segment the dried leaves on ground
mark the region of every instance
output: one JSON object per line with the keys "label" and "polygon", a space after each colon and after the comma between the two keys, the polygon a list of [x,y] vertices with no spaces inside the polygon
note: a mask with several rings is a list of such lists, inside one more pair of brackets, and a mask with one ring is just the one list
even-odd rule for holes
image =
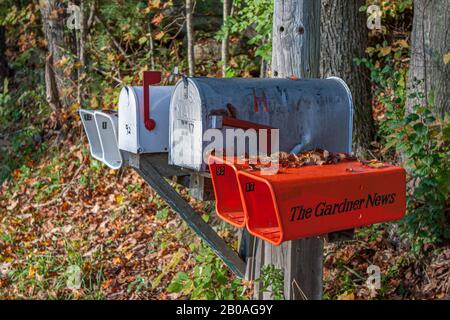
{"label": "dried leaves on ground", "polygon": [[[178,273],[192,274],[195,265],[199,240],[142,179],[130,169],[110,171],[98,162],[91,159],[85,144],[69,137],[60,147],[52,148],[38,160],[30,161],[12,173],[11,177],[0,186],[0,298],[13,299],[24,298],[97,299],[181,299],[189,297],[181,293],[168,293],[169,285]],[[356,241],[339,245],[327,244],[326,249],[324,280],[326,298],[353,299],[378,298],[448,298],[450,285],[450,249],[430,248],[422,258],[412,258],[408,250],[389,241],[389,236],[382,230],[378,233],[369,228],[361,230]],[[298,155],[280,154],[280,158],[289,166],[334,163],[338,161],[355,160],[351,155],[329,153],[323,150],[316,150]],[[382,288],[373,293],[365,286],[367,266],[374,263],[382,269]],[[190,199],[184,189],[177,187],[183,196],[199,212],[211,220],[215,218],[212,205]],[[235,243],[235,235],[227,229],[218,232],[230,243]],[[236,278],[228,271],[228,282]]]}
{"label": "dried leaves on ground", "polygon": [[[36,162],[31,162],[14,171],[10,179],[2,183],[0,191],[0,298],[12,299],[23,298],[51,298],[162,299],[183,298],[179,295],[168,293],[166,289],[177,272],[191,272],[195,264],[195,247],[201,242],[145,182],[131,169],[112,171],[91,158],[84,143],[75,142],[69,137],[62,146],[51,151]],[[188,198],[186,190],[178,188],[181,193],[199,213],[207,217],[214,207]]]}

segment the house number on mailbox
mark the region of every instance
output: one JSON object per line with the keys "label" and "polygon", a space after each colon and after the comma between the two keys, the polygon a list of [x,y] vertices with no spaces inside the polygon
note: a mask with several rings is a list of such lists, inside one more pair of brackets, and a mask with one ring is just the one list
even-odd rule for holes
{"label": "house number on mailbox", "polygon": [[252,182],[248,183],[246,183],[246,192],[253,192],[255,189],[255,184]]}
{"label": "house number on mailbox", "polygon": [[223,166],[219,166],[217,167],[216,168],[216,176],[223,176],[225,173],[225,167]]}

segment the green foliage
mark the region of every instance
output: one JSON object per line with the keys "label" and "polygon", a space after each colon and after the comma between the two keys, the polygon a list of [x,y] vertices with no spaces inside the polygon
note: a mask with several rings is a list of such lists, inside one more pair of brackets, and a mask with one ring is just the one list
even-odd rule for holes
{"label": "green foliage", "polygon": [[[369,69],[371,78],[376,85],[376,99],[382,104],[384,109],[382,117],[379,123],[379,130],[378,135],[381,137],[387,137],[392,131],[392,123],[391,119],[399,119],[403,117],[405,111],[406,93],[407,70],[399,60],[405,53],[405,49],[400,49],[397,51],[391,51],[388,55],[383,55],[383,48],[388,46],[385,42],[383,46],[379,46],[369,51],[371,58],[355,59],[358,65],[363,65]],[[375,62],[375,59],[381,59]]]}
{"label": "green foliage", "polygon": [[218,32],[217,37],[221,40],[227,33],[230,35],[236,35],[240,37],[248,30],[253,30],[252,35],[248,42],[249,45],[256,47],[255,55],[258,56],[267,61],[271,60],[271,56],[272,44],[271,39],[273,12],[273,0],[252,0],[248,1],[236,0],[232,3],[235,9],[234,15],[230,16],[223,28]]}
{"label": "green foliage", "polygon": [[156,219],[159,220],[166,220],[168,218],[169,214],[170,213],[169,208],[166,207],[164,208],[159,209],[156,215]]}
{"label": "green foliage", "polygon": [[395,146],[397,151],[402,153],[406,159],[405,165],[410,175],[410,187],[408,201],[408,213],[402,226],[413,237],[413,252],[419,253],[425,243],[437,243],[450,237],[450,230],[445,214],[446,204],[450,189],[450,139],[448,135],[450,124],[448,116],[444,119],[438,117],[427,107],[415,105],[412,111],[399,121],[394,119],[390,125],[394,127],[394,131],[387,139],[389,146]]}
{"label": "green foliage", "polygon": [[[38,38],[35,34],[40,31],[40,26],[36,23],[35,10],[32,4],[19,8],[6,1],[1,5],[0,24],[4,25],[7,30],[7,37],[16,39],[7,46],[13,53],[8,58],[9,67],[13,70],[14,78],[5,79],[0,86],[0,182],[7,178],[12,171],[18,168],[23,164],[36,158],[46,146],[45,144],[36,144],[42,140],[41,133],[42,121],[49,115],[49,108],[45,100],[45,85],[43,69],[43,56],[37,44]],[[14,29],[13,36],[8,30]],[[1,8],[5,4],[5,11]]]}
{"label": "green foliage", "polygon": [[191,249],[197,253],[196,259],[197,263],[191,276],[184,272],[180,272],[176,274],[168,288],[168,292],[177,293],[188,296],[192,299],[225,300],[246,299],[245,292],[245,288],[242,284],[240,279],[230,280],[229,270],[210,248],[203,244],[197,245],[191,245]]}
{"label": "green foliage", "polygon": [[0,112],[4,112],[3,111],[11,100],[11,96],[9,94],[8,90],[9,82],[7,78],[5,78],[3,84],[3,92],[0,92]]}
{"label": "green foliage", "polygon": [[[402,45],[403,49],[391,50],[386,54],[376,49],[369,51],[371,59],[357,59],[357,63],[365,65],[371,72],[371,77],[376,85],[377,100],[385,107],[384,117],[380,119],[380,126],[379,133],[382,141],[385,145],[384,151],[387,155],[391,151],[391,156],[401,155],[404,161],[404,165],[408,172],[408,185],[407,214],[400,224],[400,229],[410,240],[414,253],[420,253],[426,243],[438,243],[450,237],[449,227],[445,213],[447,201],[450,189],[450,168],[449,161],[450,157],[449,120],[448,116],[441,118],[432,112],[433,101],[428,101],[428,106],[414,105],[412,109],[406,112],[405,107],[407,99],[418,99],[423,101],[423,95],[417,87],[420,82],[414,79],[413,83],[412,94],[407,95],[406,80],[407,70],[401,62],[406,46]],[[384,42],[383,48],[390,47]]]}
{"label": "green foliage", "polygon": [[140,276],[137,276],[135,281],[131,282],[128,287],[127,292],[130,293],[135,292],[133,293],[138,293],[145,290],[148,290],[148,284],[146,280]]}
{"label": "green foliage", "polygon": [[[380,6],[381,13],[382,25],[386,24],[386,20],[390,18],[396,18],[400,15],[406,13],[404,12],[408,10],[412,11],[413,7],[413,0],[385,0],[380,3],[375,2],[372,0],[367,0],[365,5],[361,6],[359,9],[360,12],[367,12],[368,7],[375,4]],[[386,28],[382,28],[382,32],[386,32],[387,30]]]}
{"label": "green foliage", "polygon": [[271,296],[274,300],[284,300],[284,274],[283,270],[276,268],[273,264],[263,266],[261,270],[261,274],[260,278],[255,281],[261,282],[261,287],[260,292],[270,292]]}
{"label": "green foliage", "polygon": [[13,5],[13,1],[9,0],[3,0],[1,1],[0,2],[0,25],[4,25],[10,22],[11,13],[17,12],[17,7]]}
{"label": "green foliage", "polygon": [[100,299],[104,298],[101,292],[101,283],[103,279],[103,274],[101,270],[90,270],[90,262],[83,258],[68,241],[66,241],[67,259],[62,259],[62,257],[57,255],[44,254],[36,253],[30,256],[25,265],[10,272],[9,276],[16,286],[20,297],[26,298],[33,297],[33,294],[47,292],[49,299],[72,299],[77,298],[76,292],[69,288],[72,284],[74,288],[80,286],[85,292],[84,299]]}

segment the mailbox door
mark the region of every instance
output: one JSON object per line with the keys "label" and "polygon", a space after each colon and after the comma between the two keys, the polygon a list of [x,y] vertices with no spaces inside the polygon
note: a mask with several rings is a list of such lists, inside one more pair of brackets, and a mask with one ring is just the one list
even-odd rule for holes
{"label": "mailbox door", "polygon": [[150,131],[145,128],[144,119],[144,114],[143,91],[142,87],[124,87],[121,92],[119,98],[119,148],[136,154],[143,153],[163,153],[168,152],[169,134],[169,110],[170,100],[174,87],[170,86],[150,86],[150,113],[152,118],[156,123],[156,127]]}
{"label": "mailbox door", "polygon": [[121,91],[119,97],[119,130],[118,140],[119,148],[122,150],[128,151],[132,153],[137,153],[140,147],[139,142],[139,106],[136,99],[135,91],[135,87],[124,87]]}
{"label": "mailbox door", "polygon": [[118,121],[117,112],[95,111],[95,119],[97,126],[98,131],[103,152],[103,157],[102,161],[109,167],[113,169],[118,169],[122,166],[123,160],[121,153],[118,147]]}
{"label": "mailbox door", "polygon": [[96,110],[88,110],[80,109],[79,112],[85,132],[87,136],[92,157],[98,160],[102,161],[103,157],[103,153],[99,135],[97,128],[95,119],[94,115]]}

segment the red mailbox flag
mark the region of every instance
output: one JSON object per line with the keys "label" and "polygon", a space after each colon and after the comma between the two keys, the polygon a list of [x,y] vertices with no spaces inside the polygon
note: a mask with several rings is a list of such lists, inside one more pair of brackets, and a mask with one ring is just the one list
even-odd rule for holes
{"label": "red mailbox flag", "polygon": [[156,126],[155,120],[150,117],[150,92],[149,87],[153,84],[157,84],[161,82],[161,72],[157,71],[144,71],[143,76],[143,90],[144,112],[144,123],[147,130],[152,131]]}

